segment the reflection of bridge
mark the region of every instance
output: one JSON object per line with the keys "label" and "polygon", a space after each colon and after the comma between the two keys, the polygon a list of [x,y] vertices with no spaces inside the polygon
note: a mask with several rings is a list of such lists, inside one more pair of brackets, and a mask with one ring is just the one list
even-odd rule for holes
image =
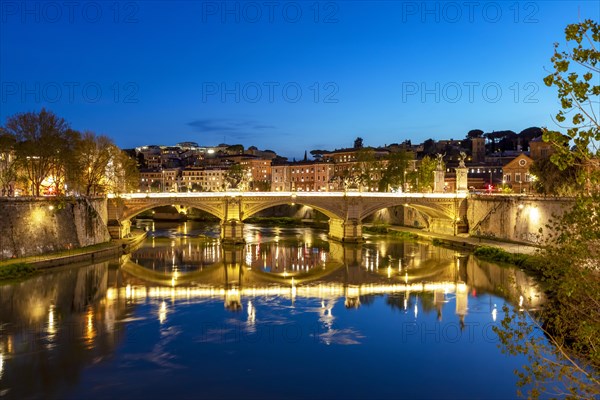
{"label": "reflection of bridge", "polygon": [[221,220],[221,238],[224,242],[237,243],[243,242],[243,221],[261,211],[274,206],[289,204],[298,204],[312,207],[329,217],[329,234],[332,238],[346,242],[358,242],[362,240],[362,222],[364,218],[382,209],[395,206],[409,206],[429,216],[431,229],[438,227],[445,229],[451,228],[456,234],[459,225],[466,217],[466,194],[458,194],[434,193],[430,194],[408,193],[314,192],[221,192],[219,193],[164,193],[148,194],[144,193],[126,194],[109,198],[108,206],[109,228],[113,237],[122,237],[129,233],[131,218],[145,211],[156,207],[172,205],[181,210],[195,208],[210,213]]}

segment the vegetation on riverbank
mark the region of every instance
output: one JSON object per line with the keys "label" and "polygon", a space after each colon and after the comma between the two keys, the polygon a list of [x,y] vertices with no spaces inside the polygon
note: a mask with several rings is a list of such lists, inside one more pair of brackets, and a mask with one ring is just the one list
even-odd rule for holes
{"label": "vegetation on riverbank", "polygon": [[534,255],[518,254],[514,254],[493,246],[479,246],[474,250],[473,254],[478,257],[487,261],[511,264],[521,267],[531,273],[539,273],[539,258]]}
{"label": "vegetation on riverbank", "polygon": [[561,171],[570,174],[577,185],[572,185],[577,195],[574,206],[558,220],[549,222],[549,231],[554,233],[546,236],[545,247],[532,258],[508,256],[492,250],[480,250],[482,256],[519,264],[538,275],[548,299],[542,310],[529,311],[520,307],[503,307],[504,316],[499,327],[495,327],[503,353],[524,355],[529,361],[517,372],[519,388],[526,388],[528,398],[537,398],[541,395],[557,398],[600,398],[600,165],[598,161],[600,157],[600,121],[596,112],[600,88],[594,75],[600,72],[600,24],[591,19],[566,26],[565,37],[567,45],[563,48],[557,43],[551,60],[554,71],[543,79],[546,85],[557,89],[561,107],[555,117],[563,132],[544,129],[543,140],[553,145],[554,152],[549,160]]}
{"label": "vegetation on riverbank", "polygon": [[26,278],[31,276],[37,272],[36,268],[28,264],[24,263],[16,263],[5,265],[0,267],[0,282],[17,280]]}
{"label": "vegetation on riverbank", "polygon": [[418,239],[419,236],[416,234],[411,232],[401,231],[390,229],[383,225],[373,225],[371,226],[363,226],[362,230],[364,233],[377,234],[384,234],[394,238],[405,239],[412,239],[410,240]]}

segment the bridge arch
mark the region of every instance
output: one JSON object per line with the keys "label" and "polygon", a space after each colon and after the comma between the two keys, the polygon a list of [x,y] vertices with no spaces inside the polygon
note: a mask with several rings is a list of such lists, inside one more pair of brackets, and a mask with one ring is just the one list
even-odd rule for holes
{"label": "bridge arch", "polygon": [[206,212],[219,219],[223,219],[223,207],[217,207],[217,206],[196,201],[192,201],[185,199],[161,199],[156,201],[146,202],[137,205],[129,206],[124,210],[121,220],[129,220],[144,212],[155,208],[167,206],[183,206],[187,208],[192,208]]}
{"label": "bridge arch", "polygon": [[343,218],[343,216],[329,209],[328,208],[305,199],[293,199],[276,200],[265,203],[261,203],[249,204],[248,207],[243,210],[242,220],[249,218],[266,209],[283,205],[292,205],[296,204],[309,207],[324,214],[330,219]]}

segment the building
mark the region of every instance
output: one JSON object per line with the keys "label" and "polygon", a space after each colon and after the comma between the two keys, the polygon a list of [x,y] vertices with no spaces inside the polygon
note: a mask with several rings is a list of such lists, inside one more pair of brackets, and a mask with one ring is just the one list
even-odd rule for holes
{"label": "building", "polygon": [[144,192],[154,191],[157,192],[162,191],[163,185],[163,176],[161,170],[153,169],[140,169],[140,190]]}
{"label": "building", "polygon": [[313,162],[305,161],[294,163],[289,165],[290,185],[292,191],[330,191],[331,187],[330,181],[333,176],[333,164],[324,162]]}
{"label": "building", "polygon": [[485,142],[485,138],[481,137],[477,138],[471,138],[472,150],[472,163],[479,163],[484,161],[486,152]]}
{"label": "building", "polygon": [[541,136],[533,139],[529,142],[530,152],[530,157],[535,161],[546,158],[550,157],[554,153],[554,149],[551,143],[544,142]]}
{"label": "building", "polygon": [[529,192],[531,188],[532,177],[529,172],[529,170],[534,161],[532,158],[523,153],[518,156],[503,166],[503,184],[511,187],[514,192],[521,193]]}
{"label": "building", "polygon": [[227,173],[227,169],[216,167],[209,167],[203,168],[193,167],[189,167],[181,170],[181,182],[182,190],[193,191],[207,191],[211,192],[222,191],[224,186],[225,177]]}
{"label": "building", "polygon": [[289,164],[278,164],[276,165],[272,165],[271,170],[272,171],[271,176],[271,191],[291,191],[291,170]]}
{"label": "building", "polygon": [[267,191],[271,189],[272,169],[270,159],[254,158],[247,157],[241,160],[240,163],[243,167],[249,171],[251,175],[251,180],[250,184],[252,190],[261,191]]}

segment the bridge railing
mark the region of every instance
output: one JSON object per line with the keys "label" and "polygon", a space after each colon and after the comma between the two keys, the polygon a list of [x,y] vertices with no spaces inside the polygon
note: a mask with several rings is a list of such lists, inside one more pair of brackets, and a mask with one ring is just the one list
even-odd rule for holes
{"label": "bridge railing", "polygon": [[394,199],[401,198],[413,199],[420,198],[445,199],[463,199],[467,197],[468,193],[400,193],[378,192],[248,192],[227,191],[229,192],[172,192],[150,193],[129,193],[116,195],[112,194],[107,195],[111,198],[136,199],[169,198],[203,198],[226,197],[290,197],[295,198],[334,197],[341,197],[386,198]]}

